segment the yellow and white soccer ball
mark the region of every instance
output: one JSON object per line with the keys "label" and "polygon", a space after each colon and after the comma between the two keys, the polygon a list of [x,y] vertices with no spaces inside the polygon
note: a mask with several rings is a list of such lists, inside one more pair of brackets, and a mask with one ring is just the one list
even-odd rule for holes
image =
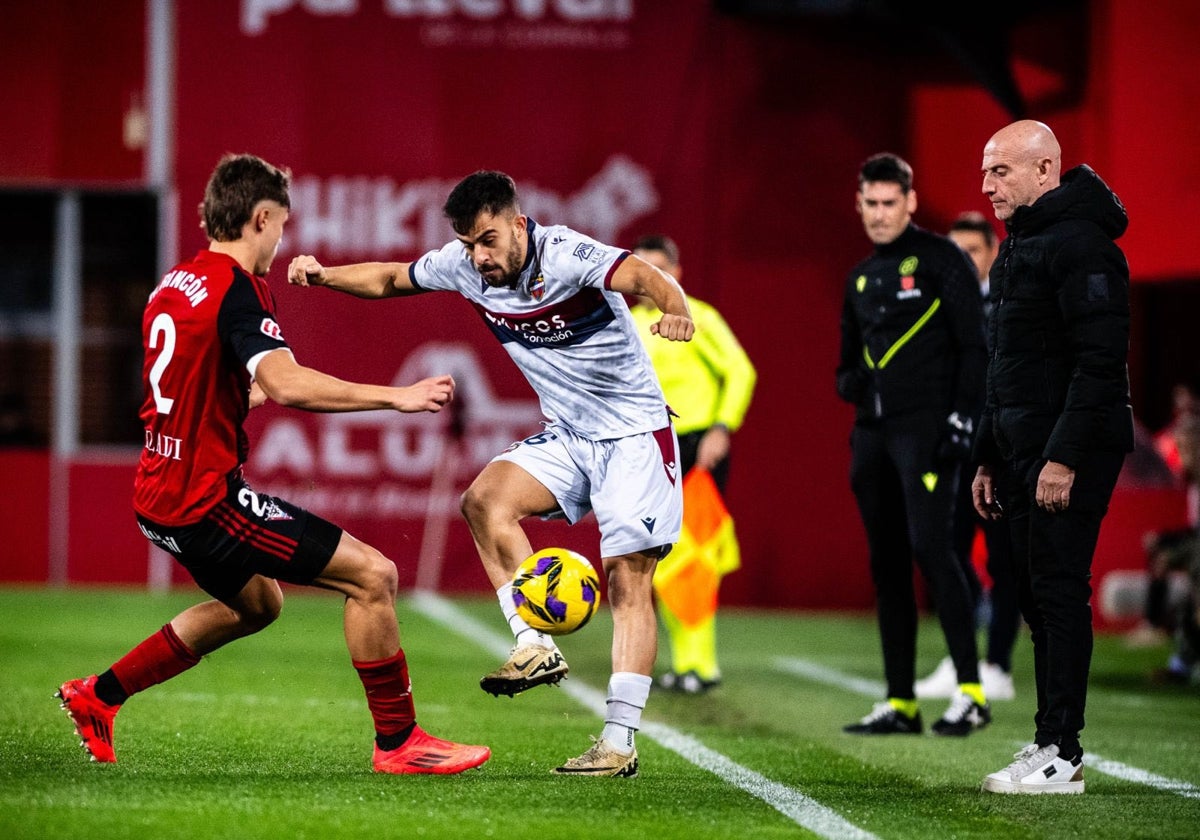
{"label": "yellow and white soccer ball", "polygon": [[597,572],[588,560],[578,553],[562,548],[544,548],[534,553],[521,564],[514,576],[512,591],[518,614],[531,628],[553,635],[569,634],[583,627],[597,611],[601,597]]}

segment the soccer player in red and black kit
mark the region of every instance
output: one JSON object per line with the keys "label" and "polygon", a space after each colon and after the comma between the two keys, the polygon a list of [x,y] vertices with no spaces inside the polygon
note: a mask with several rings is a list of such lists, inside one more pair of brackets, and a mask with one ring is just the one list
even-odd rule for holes
{"label": "soccer player in red and black kit", "polygon": [[334,525],[286,501],[254,492],[241,475],[249,444],[242,425],[250,408],[269,397],[282,405],[321,412],[391,409],[403,412],[439,411],[453,397],[454,381],[449,375],[432,377],[403,388],[345,382],[296,363],[276,321],[273,298],[264,279],[277,250],[289,212],[289,174],[252,155],[226,155],[209,179],[201,211],[210,246],[165,275],[151,294],[143,316],[145,401],[141,413],[146,438],[135,481],[134,506],[140,530],[154,543],[172,554],[213,599],[185,610],[99,675],[64,682],[58,694],[93,761],[114,763],[113,720],[129,696],[178,675],[224,644],[263,629],[278,616],[283,602],[278,580],[338,591],[345,596],[344,630],[350,657],[362,681],[376,730],[373,765],[376,772],[449,774],[480,766],[490,757],[490,749],[435,739],[416,725],[406,658],[400,645],[395,610],[397,571],[391,560]]}

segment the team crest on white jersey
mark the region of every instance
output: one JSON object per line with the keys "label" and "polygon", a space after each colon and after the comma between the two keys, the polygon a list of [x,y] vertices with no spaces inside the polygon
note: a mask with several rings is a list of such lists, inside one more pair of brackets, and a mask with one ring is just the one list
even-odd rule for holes
{"label": "team crest on white jersey", "polygon": [[545,293],[545,280],[543,275],[539,274],[531,277],[528,286],[528,291],[535,301],[541,301]]}

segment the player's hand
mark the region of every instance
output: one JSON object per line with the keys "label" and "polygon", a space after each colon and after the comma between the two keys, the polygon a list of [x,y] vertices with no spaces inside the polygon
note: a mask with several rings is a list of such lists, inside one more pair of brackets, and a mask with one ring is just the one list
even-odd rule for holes
{"label": "player's hand", "polygon": [[287,279],[290,284],[302,286],[323,285],[326,281],[325,269],[312,255],[299,255],[290,262],[287,273]]}
{"label": "player's hand", "polygon": [[429,412],[436,413],[452,400],[455,387],[454,379],[449,375],[441,375],[421,380],[409,386],[397,389],[401,393],[395,406],[398,411],[410,413],[419,412]]}
{"label": "player's hand", "polygon": [[727,428],[717,425],[708,429],[701,438],[697,447],[696,464],[711,472],[729,453],[731,441],[731,436]]}
{"label": "player's hand", "polygon": [[248,407],[251,409],[257,408],[266,402],[268,398],[266,393],[256,381],[252,381],[249,392],[248,401]]}
{"label": "player's hand", "polygon": [[1039,507],[1049,512],[1060,512],[1066,510],[1069,506],[1071,489],[1076,472],[1062,463],[1048,461],[1039,474],[1036,490],[1036,501]]}
{"label": "player's hand", "polygon": [[694,324],[690,317],[682,315],[664,314],[658,322],[651,325],[650,329],[651,333],[671,341],[690,341],[694,332]]}

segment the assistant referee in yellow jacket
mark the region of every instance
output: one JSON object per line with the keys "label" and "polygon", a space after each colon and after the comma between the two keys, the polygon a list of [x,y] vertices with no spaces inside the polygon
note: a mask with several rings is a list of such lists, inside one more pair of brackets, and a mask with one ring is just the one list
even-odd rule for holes
{"label": "assistant referee in yellow jacket", "polygon": [[[740,428],[752,398],[757,377],[756,370],[732,330],[713,306],[687,295],[696,329],[692,342],[651,341],[650,324],[654,322],[654,307],[649,301],[639,300],[631,310],[670,407],[678,416],[675,421],[681,456],[681,474],[685,476],[695,467],[707,470],[723,496],[728,473],[732,434]],[[662,596],[657,604],[669,637],[673,667],[657,680],[660,687],[695,694],[703,693],[720,683],[721,675],[716,653],[714,616],[710,615],[699,621],[694,613],[709,611],[699,603],[684,616],[674,614]],[[681,280],[679,249],[671,238],[654,234],[637,240],[632,253]],[[697,591],[689,596],[699,601],[710,601],[715,612],[715,579],[740,565],[739,552],[731,521],[723,544],[719,548],[712,592]],[[686,562],[680,546],[660,564],[660,571],[669,571],[670,564]],[[685,529],[687,525],[687,497],[685,493]]]}

